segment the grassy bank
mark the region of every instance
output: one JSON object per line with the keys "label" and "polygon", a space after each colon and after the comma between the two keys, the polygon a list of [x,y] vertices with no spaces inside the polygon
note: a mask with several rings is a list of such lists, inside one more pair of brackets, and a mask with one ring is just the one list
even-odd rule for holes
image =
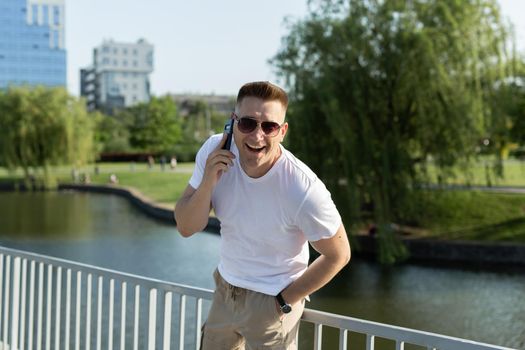
{"label": "grassy bank", "polygon": [[418,234],[430,237],[449,239],[457,239],[491,241],[514,241],[525,242],[525,194],[506,194],[500,193],[462,190],[460,191],[433,191],[423,194],[418,204],[418,210],[414,215],[418,222],[418,226],[425,228],[418,231]]}
{"label": "grassy bank", "polygon": [[[436,237],[454,239],[525,242],[525,195],[493,193],[476,191],[429,191],[418,198],[417,210],[411,215],[416,223],[416,234],[420,236]],[[163,170],[158,164],[150,169],[146,164],[112,163],[98,164],[98,172],[93,165],[77,169],[79,179],[87,174],[93,184],[109,184],[110,174],[116,174],[120,185],[135,188],[156,202],[173,205],[185,189],[194,167],[194,163],[182,163],[174,170],[166,166]],[[506,162],[507,175],[512,177],[506,182],[500,182],[499,185],[518,186],[525,186],[525,175],[521,176],[524,166],[522,162]],[[55,167],[52,172],[57,175],[60,182],[69,183],[73,182],[71,167]],[[0,181],[22,177],[21,171],[10,174],[0,167]],[[479,169],[485,169],[480,165],[478,169],[477,182],[469,182],[484,185]],[[462,183],[458,177],[458,183]]]}

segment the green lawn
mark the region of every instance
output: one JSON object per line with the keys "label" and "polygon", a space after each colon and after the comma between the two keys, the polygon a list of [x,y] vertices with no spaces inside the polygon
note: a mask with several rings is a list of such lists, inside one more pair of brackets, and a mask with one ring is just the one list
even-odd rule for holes
{"label": "green lawn", "polygon": [[[167,165],[163,172],[157,163],[151,170],[146,164],[116,163],[103,163],[98,165],[98,175],[95,174],[95,166],[91,165],[77,168],[80,179],[86,174],[88,174],[92,183],[97,184],[108,184],[110,175],[115,174],[119,181],[119,185],[136,188],[146,196],[159,203],[173,205],[183,192],[187,185],[193,171],[194,163],[180,163],[175,170],[170,169]],[[58,181],[62,183],[73,183],[72,168],[63,166],[53,168],[53,173],[58,177]],[[0,167],[0,181],[9,179],[22,178],[22,173],[20,170],[13,173],[9,173],[4,169]]]}
{"label": "green lawn", "polygon": [[[503,170],[504,178],[496,177],[491,170],[493,165],[490,158],[482,158],[477,162],[470,165],[467,171],[463,171],[459,166],[452,170],[450,176],[447,177],[447,183],[452,184],[465,184],[486,186],[489,183],[495,186],[525,186],[525,161],[521,160],[509,159],[503,162]],[[428,167],[428,171],[432,182],[437,182],[437,173],[436,168],[431,162]]]}

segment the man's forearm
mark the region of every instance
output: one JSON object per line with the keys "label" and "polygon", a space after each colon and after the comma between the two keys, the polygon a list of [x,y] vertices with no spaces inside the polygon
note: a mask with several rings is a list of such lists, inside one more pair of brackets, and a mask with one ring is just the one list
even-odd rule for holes
{"label": "man's forearm", "polygon": [[341,258],[337,259],[331,258],[321,255],[308,267],[304,274],[287,287],[282,293],[284,299],[290,304],[294,304],[302,300],[307,296],[315,292],[324,286],[348,263],[349,259],[345,259]]}
{"label": "man's forearm", "polygon": [[343,225],[341,224],[335,235],[330,238],[320,240],[311,243],[314,248],[321,254],[307,269],[304,274],[286,288],[282,293],[283,297],[288,303],[293,304],[299,302],[307,296],[313,293],[325,285],[349,262],[351,255],[351,251],[346,232]]}
{"label": "man's forearm", "polygon": [[188,237],[195,233],[203,230],[206,226],[208,222],[211,205],[211,190],[209,190],[204,186],[200,186],[199,188],[189,195],[183,196],[177,203],[175,209],[175,219],[177,223],[177,228],[181,235]]}

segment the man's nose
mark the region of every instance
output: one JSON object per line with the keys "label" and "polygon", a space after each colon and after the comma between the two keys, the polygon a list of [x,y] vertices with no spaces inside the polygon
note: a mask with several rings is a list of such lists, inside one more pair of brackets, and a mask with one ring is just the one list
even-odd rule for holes
{"label": "man's nose", "polygon": [[262,126],[259,122],[256,127],[252,132],[252,135],[258,139],[263,139],[265,135],[264,131],[262,130]]}

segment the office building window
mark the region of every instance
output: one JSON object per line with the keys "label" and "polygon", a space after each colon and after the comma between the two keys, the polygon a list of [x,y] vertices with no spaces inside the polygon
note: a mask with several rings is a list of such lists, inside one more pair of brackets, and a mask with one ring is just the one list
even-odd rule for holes
{"label": "office building window", "polygon": [[127,60],[123,60],[122,62],[124,67],[127,67],[128,63]]}
{"label": "office building window", "polygon": [[42,5],[43,17],[43,24],[47,26],[48,24],[49,26],[49,7],[46,5]]}
{"label": "office building window", "polygon": [[32,6],[32,24],[37,24],[38,22],[38,9],[39,11],[38,5],[34,4]]}
{"label": "office building window", "polygon": [[59,32],[55,30],[54,32],[53,30],[53,39],[54,47],[58,49],[60,47],[59,38]]}
{"label": "office building window", "polygon": [[58,6],[53,6],[53,21],[55,25],[59,25],[60,23],[60,11]]}

